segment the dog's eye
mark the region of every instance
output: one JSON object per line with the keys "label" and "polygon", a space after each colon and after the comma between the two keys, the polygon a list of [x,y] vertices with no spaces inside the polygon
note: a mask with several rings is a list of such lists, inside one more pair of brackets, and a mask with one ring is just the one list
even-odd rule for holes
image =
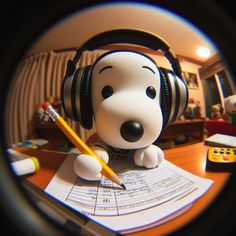
{"label": "dog's eye", "polygon": [[146,92],[147,96],[151,98],[152,99],[154,99],[156,96],[156,91],[154,87],[150,86],[146,89]]}
{"label": "dog's eye", "polygon": [[113,88],[110,86],[105,86],[102,90],[102,95],[104,99],[105,97],[105,99],[109,97],[113,94]]}

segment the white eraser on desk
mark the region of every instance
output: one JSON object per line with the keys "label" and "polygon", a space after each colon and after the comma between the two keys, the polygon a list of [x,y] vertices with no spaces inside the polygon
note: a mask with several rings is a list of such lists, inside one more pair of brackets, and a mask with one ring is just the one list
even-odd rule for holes
{"label": "white eraser on desk", "polygon": [[13,162],[12,161],[11,165],[13,169],[17,175],[23,175],[33,173],[38,170],[40,166],[38,161],[37,158],[33,157],[22,160]]}

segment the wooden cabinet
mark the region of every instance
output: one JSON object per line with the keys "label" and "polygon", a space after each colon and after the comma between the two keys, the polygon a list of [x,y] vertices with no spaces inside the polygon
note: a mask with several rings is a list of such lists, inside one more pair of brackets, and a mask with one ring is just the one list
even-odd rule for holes
{"label": "wooden cabinet", "polygon": [[202,118],[201,119],[185,120],[178,120],[170,124],[164,129],[163,130],[158,138],[154,143],[155,144],[163,149],[170,148],[172,148],[176,146],[176,144],[181,145],[191,144],[196,142],[200,142],[204,140],[205,128],[205,120],[206,119]]}
{"label": "wooden cabinet", "polygon": [[195,119],[191,120],[178,120],[172,123],[161,132],[160,139],[166,139],[175,138],[179,135],[185,135],[187,138],[191,136],[201,141],[203,141],[204,137],[204,129],[205,119]]}
{"label": "wooden cabinet", "polygon": [[33,125],[34,129],[37,136],[39,138],[45,139],[51,141],[63,141],[67,142],[68,140],[68,139],[63,133],[56,125],[55,123],[51,122],[44,122],[46,123],[34,124]]}

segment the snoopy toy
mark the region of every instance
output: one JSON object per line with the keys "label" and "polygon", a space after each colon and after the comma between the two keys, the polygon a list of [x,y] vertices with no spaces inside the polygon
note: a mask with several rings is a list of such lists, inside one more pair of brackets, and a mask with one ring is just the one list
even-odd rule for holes
{"label": "snoopy toy", "polygon": [[[154,168],[160,165],[164,158],[163,151],[152,143],[158,138],[163,128],[170,122],[178,118],[183,112],[186,107],[188,99],[188,92],[185,84],[181,76],[181,70],[177,59],[169,50],[168,44],[155,35],[139,30],[123,29],[125,30],[115,30],[103,32],[89,40],[78,49],[75,58],[68,62],[66,75],[63,82],[62,93],[62,104],[67,115],[72,119],[79,122],[85,129],[91,129],[94,122],[99,140],[91,149],[107,164],[110,157],[119,155],[122,158],[132,157],[137,166],[149,168]],[[84,50],[95,50],[96,48],[112,43],[122,43],[137,44],[155,50],[162,50],[169,61],[174,71],[172,71],[158,67],[154,60],[148,56],[139,52],[129,50],[109,51],[100,56],[92,65],[77,69],[76,65]],[[101,174],[102,166],[97,160],[86,154],[79,154],[74,161],[74,170],[77,175],[87,180],[97,180],[101,179]]]}
{"label": "snoopy toy", "polygon": [[232,124],[236,124],[236,95],[231,95],[224,99],[225,112],[228,118],[229,123]]}

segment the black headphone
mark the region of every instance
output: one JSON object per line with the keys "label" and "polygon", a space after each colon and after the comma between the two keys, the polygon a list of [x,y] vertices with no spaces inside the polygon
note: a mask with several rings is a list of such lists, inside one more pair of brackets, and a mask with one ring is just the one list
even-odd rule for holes
{"label": "black headphone", "polygon": [[163,115],[163,127],[166,127],[170,122],[175,120],[182,114],[186,107],[188,99],[188,92],[187,87],[182,77],[182,71],[178,60],[170,51],[167,43],[155,35],[144,31],[132,29],[120,29],[118,30],[113,30],[104,32],[97,35],[85,42],[77,51],[74,60],[68,60],[66,72],[62,87],[62,102],[64,110],[67,116],[75,121],[78,121],[85,129],[91,129],[93,124],[93,115],[91,99],[91,74],[93,65],[88,66],[76,69],[76,65],[80,58],[82,53],[87,50],[91,51],[103,46],[110,44],[126,43],[143,46],[153,50],[161,50],[171,65],[173,71],[162,68],[158,68],[161,76],[161,99],[160,104]]}

